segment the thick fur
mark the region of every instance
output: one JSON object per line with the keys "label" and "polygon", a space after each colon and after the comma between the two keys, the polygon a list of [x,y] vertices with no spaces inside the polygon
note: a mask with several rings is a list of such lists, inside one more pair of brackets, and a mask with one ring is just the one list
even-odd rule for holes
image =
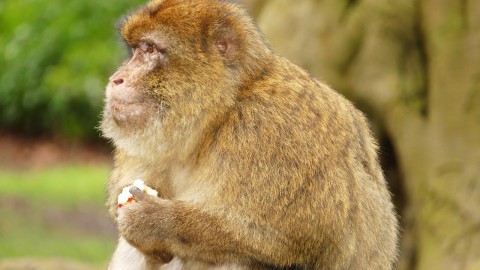
{"label": "thick fur", "polygon": [[[377,157],[377,146],[369,131],[366,119],[349,101],[312,77],[302,69],[274,53],[245,10],[230,1],[210,0],[154,0],[125,18],[120,27],[121,35],[134,52],[131,59],[114,75],[107,89],[107,99],[102,124],[103,134],[115,144],[115,165],[108,184],[110,212],[117,224],[122,237],[109,269],[391,269],[397,257],[397,219]],[[117,209],[116,199],[122,188],[132,183],[138,177],[160,192],[158,198],[144,196],[133,189],[137,202]],[[145,39],[155,44],[155,49],[143,49]]]}

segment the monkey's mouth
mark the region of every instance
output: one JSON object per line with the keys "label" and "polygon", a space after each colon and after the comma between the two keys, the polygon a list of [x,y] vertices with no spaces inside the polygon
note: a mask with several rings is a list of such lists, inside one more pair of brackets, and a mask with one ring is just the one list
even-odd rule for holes
{"label": "monkey's mouth", "polygon": [[109,106],[112,117],[114,121],[118,126],[123,127],[127,125],[137,127],[142,125],[146,122],[148,118],[148,114],[150,110],[150,106],[143,104],[139,102],[127,102],[119,100],[112,100]]}

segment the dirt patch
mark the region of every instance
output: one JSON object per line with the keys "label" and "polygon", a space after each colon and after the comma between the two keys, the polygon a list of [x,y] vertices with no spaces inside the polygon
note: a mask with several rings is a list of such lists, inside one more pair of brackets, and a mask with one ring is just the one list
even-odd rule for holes
{"label": "dirt patch", "polygon": [[53,229],[59,227],[59,225],[78,232],[108,236],[114,239],[117,235],[117,231],[113,223],[106,213],[103,209],[95,209],[91,207],[79,207],[69,210],[64,209],[57,207],[49,207],[46,211],[42,213],[42,218],[47,226]]}
{"label": "dirt patch", "polygon": [[4,196],[0,198],[0,205],[4,208],[14,212],[20,216],[28,217],[37,219],[43,225],[52,230],[64,230],[73,231],[86,234],[107,236],[113,239],[117,237],[117,231],[112,221],[107,215],[106,209],[88,205],[71,208],[64,208],[48,203],[40,205],[31,202],[27,200],[11,196]]}
{"label": "dirt patch", "polygon": [[103,165],[111,163],[111,149],[107,143],[90,143],[66,141],[52,138],[28,138],[7,134],[0,134],[0,168],[12,170],[27,169],[38,169],[48,167],[52,167],[65,164],[79,163],[83,164],[92,165],[98,164]]}

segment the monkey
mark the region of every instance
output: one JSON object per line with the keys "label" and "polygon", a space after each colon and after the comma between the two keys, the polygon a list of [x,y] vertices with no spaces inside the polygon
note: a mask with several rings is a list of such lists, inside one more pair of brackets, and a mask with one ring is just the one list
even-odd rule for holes
{"label": "monkey", "polygon": [[[104,109],[100,126],[104,136],[114,144],[114,165],[107,184],[107,206],[119,232],[119,240],[108,269],[392,269],[397,259],[398,222],[385,179],[377,157],[378,146],[371,132],[366,117],[349,101],[326,84],[314,78],[307,72],[275,52],[246,10],[235,1],[217,0],[152,0],[122,19],[118,30],[131,55],[110,78],[106,88]],[[116,200],[122,189],[132,183],[134,179],[143,179],[147,185],[159,191],[157,197],[147,196],[134,187],[130,189],[136,201],[118,209]]]}

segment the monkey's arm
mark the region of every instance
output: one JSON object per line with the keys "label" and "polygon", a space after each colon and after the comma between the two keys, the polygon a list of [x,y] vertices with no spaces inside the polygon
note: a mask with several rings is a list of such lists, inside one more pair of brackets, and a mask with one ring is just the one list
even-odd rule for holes
{"label": "monkey's arm", "polygon": [[154,254],[156,250],[164,250],[176,256],[190,258],[213,263],[235,262],[245,264],[253,264],[257,263],[288,266],[296,263],[294,258],[290,251],[289,240],[282,237],[274,231],[256,224],[245,225],[245,221],[232,219],[225,216],[220,216],[221,211],[204,211],[202,207],[188,202],[175,200],[166,200],[146,195],[133,187],[131,191],[137,202],[123,207],[119,209],[118,224],[121,235],[134,246],[146,254]]}

